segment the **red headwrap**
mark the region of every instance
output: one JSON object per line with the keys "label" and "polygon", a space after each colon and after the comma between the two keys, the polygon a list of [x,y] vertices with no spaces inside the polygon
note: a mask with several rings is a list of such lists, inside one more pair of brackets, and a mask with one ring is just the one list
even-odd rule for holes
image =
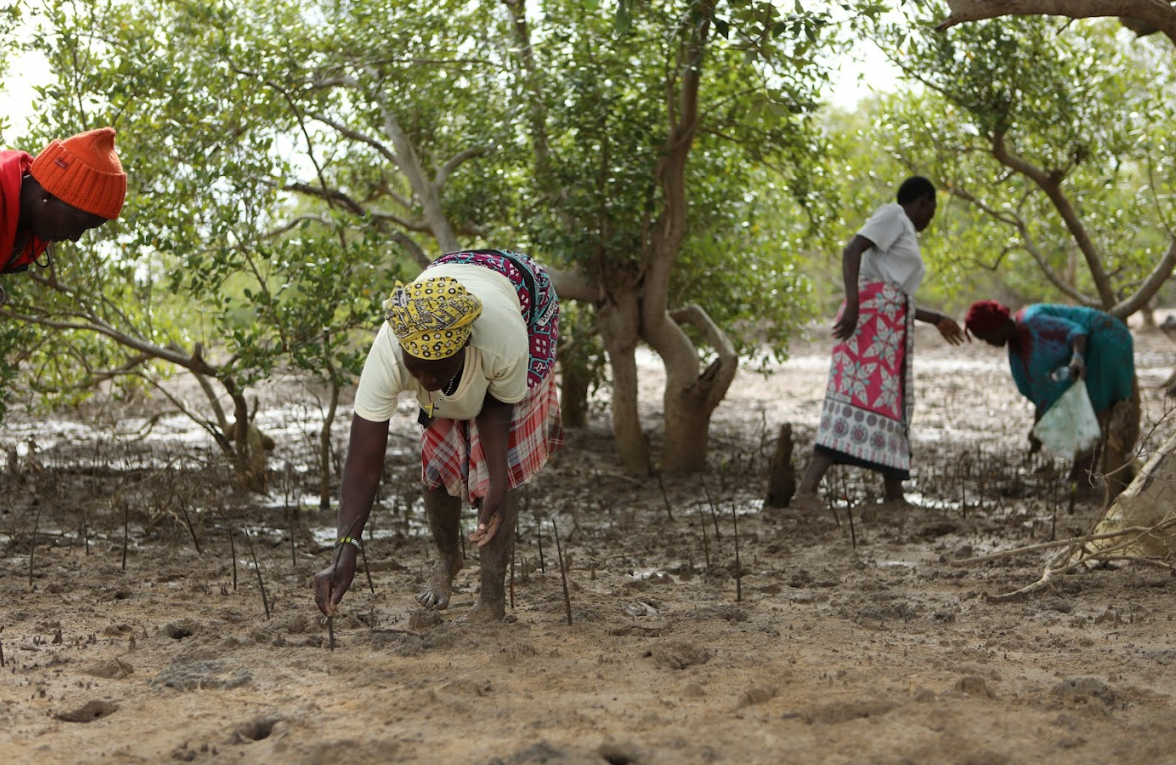
{"label": "red headwrap", "polygon": [[994,300],[976,301],[968,310],[965,320],[965,325],[968,330],[984,332],[995,330],[1002,326],[1009,319],[1011,311],[1008,307]]}

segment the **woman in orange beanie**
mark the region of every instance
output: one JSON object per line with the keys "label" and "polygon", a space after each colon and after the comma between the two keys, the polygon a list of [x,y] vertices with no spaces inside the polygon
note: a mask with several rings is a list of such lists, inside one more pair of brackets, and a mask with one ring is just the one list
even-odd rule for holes
{"label": "woman in orange beanie", "polygon": [[115,152],[113,128],[104,127],[61,140],[54,140],[35,157],[23,151],[11,150],[0,151],[0,273],[23,271],[53,242],[78,240],[86,231],[118,217],[125,198],[127,177]]}

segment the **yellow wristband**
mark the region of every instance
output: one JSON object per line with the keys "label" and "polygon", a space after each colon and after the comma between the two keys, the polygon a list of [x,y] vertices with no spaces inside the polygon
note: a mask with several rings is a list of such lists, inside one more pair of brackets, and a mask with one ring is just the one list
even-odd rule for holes
{"label": "yellow wristband", "polygon": [[354,545],[358,550],[360,547],[360,543],[358,539],[348,536],[338,539],[335,544],[335,548],[345,544],[349,544]]}

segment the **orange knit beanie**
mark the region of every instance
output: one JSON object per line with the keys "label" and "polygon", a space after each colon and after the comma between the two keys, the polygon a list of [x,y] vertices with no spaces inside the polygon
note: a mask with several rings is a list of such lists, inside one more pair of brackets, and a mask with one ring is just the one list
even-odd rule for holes
{"label": "orange knit beanie", "polygon": [[48,192],[69,205],[107,219],[117,218],[125,200],[127,178],[114,148],[115,129],[104,127],[61,140],[54,140],[34,158],[30,171],[32,176]]}

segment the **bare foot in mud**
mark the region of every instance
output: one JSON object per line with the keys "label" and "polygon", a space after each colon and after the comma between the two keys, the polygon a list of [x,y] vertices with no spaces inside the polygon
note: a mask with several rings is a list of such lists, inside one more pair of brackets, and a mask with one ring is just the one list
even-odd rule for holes
{"label": "bare foot in mud", "polygon": [[505,617],[505,602],[489,603],[479,596],[472,609],[457,620],[464,623],[479,624],[501,622]]}
{"label": "bare foot in mud", "polygon": [[451,595],[453,578],[462,568],[460,560],[451,565],[442,560],[435,565],[424,586],[415,598],[423,607],[439,610],[447,608],[449,604]]}

